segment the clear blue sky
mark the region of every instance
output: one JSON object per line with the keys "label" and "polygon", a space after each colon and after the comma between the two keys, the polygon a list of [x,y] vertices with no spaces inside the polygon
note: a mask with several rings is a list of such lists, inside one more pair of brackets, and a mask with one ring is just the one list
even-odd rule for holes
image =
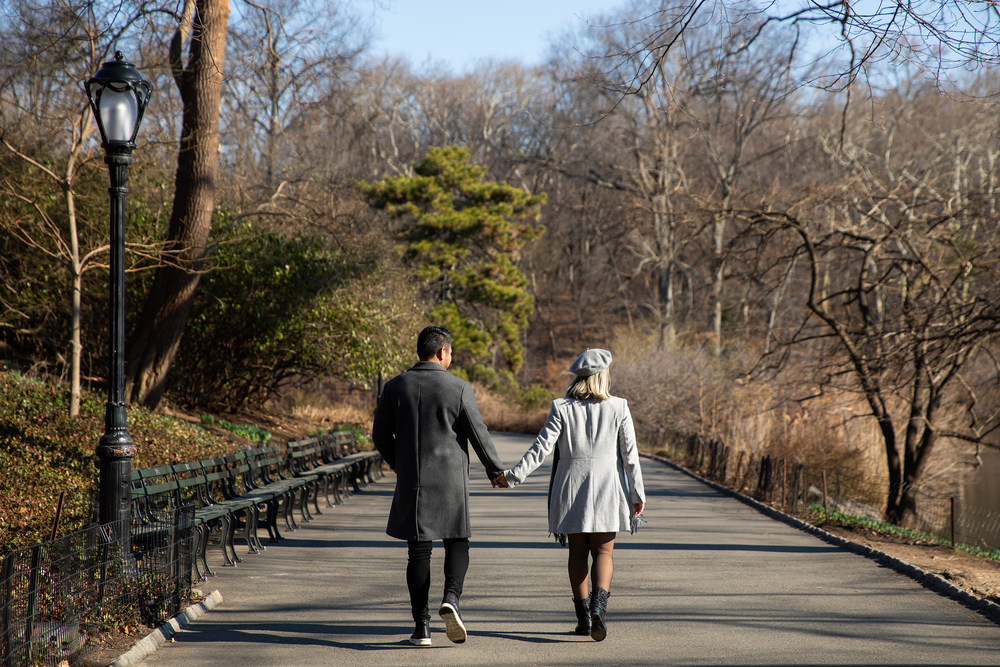
{"label": "clear blue sky", "polygon": [[375,10],[375,28],[376,38],[371,51],[373,55],[389,54],[407,57],[416,66],[425,65],[427,61],[442,62],[457,74],[471,69],[478,61],[486,58],[517,59],[527,64],[543,62],[550,40],[571,26],[584,24],[582,19],[614,9],[621,4],[621,0],[384,0],[384,9]]}

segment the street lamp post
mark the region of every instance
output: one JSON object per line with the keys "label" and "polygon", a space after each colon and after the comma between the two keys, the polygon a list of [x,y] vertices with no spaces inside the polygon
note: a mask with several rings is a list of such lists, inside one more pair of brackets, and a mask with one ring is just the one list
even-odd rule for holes
{"label": "street lamp post", "polygon": [[124,257],[125,204],[128,167],[133,162],[132,153],[135,148],[135,139],[152,90],[151,85],[134,66],[118,50],[113,61],[105,62],[95,76],[86,82],[85,87],[101,136],[110,178],[110,294],[108,399],[106,404],[105,431],[96,449],[99,460],[100,487],[98,501],[99,523],[111,526],[113,540],[125,542],[130,531],[124,521],[130,517],[130,487],[131,465],[136,449],[127,428],[124,388],[124,298],[125,294]]}

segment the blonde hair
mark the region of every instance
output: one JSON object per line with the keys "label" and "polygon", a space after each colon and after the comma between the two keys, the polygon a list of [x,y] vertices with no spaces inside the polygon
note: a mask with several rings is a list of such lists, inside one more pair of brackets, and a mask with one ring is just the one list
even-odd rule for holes
{"label": "blonde hair", "polygon": [[577,376],[567,390],[566,397],[579,400],[592,401],[603,401],[610,398],[609,388],[610,384],[609,371],[606,367],[605,369],[595,374],[588,376]]}

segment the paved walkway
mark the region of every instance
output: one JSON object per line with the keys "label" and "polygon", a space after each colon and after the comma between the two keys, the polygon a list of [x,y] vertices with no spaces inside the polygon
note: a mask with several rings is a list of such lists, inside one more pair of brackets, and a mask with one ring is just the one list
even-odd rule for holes
{"label": "paved walkway", "polygon": [[[616,569],[608,615],[610,636],[600,644],[568,633],[575,624],[563,550],[546,536],[547,465],[514,491],[492,490],[478,462],[473,463],[472,510],[473,517],[472,562],[461,607],[471,636],[463,646],[450,644],[436,615],[432,620],[433,647],[415,648],[404,642],[412,630],[404,581],[405,545],[383,534],[394,481],[392,474],[259,555],[248,555],[238,569],[220,568],[204,590],[219,589],[225,601],[142,662],[149,667],[368,665],[885,665],[997,665],[1000,661],[1000,626],[893,571],[767,517],[661,464],[643,459],[649,523],[637,536],[620,535],[615,554]],[[531,443],[530,438],[504,435],[494,437],[503,460],[511,466]],[[435,547],[433,591],[441,587],[441,549]]]}

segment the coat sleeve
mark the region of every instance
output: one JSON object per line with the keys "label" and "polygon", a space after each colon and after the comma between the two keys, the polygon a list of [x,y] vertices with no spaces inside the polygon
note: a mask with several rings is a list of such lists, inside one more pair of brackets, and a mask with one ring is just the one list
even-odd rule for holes
{"label": "coat sleeve", "polygon": [[384,460],[391,469],[395,470],[396,457],[395,446],[396,404],[394,392],[387,384],[383,390],[374,415],[372,437],[374,445]]}
{"label": "coat sleeve", "polygon": [[503,470],[503,464],[498,455],[494,445],[479,411],[471,386],[466,384],[462,389],[461,408],[459,418],[460,426],[463,432],[467,437],[477,456],[485,468],[489,479],[492,480],[501,474]]}
{"label": "coat sleeve", "polygon": [[547,420],[532,445],[523,456],[519,463],[512,469],[505,471],[505,476],[510,486],[516,486],[523,482],[526,477],[543,463],[546,457],[554,450],[563,427],[563,421],[554,401]]}
{"label": "coat sleeve", "polygon": [[644,488],[638,454],[637,443],[632,418],[626,401],[622,399],[623,410],[624,414],[622,423],[619,429],[618,438],[619,453],[629,485],[630,503],[645,502]]}

